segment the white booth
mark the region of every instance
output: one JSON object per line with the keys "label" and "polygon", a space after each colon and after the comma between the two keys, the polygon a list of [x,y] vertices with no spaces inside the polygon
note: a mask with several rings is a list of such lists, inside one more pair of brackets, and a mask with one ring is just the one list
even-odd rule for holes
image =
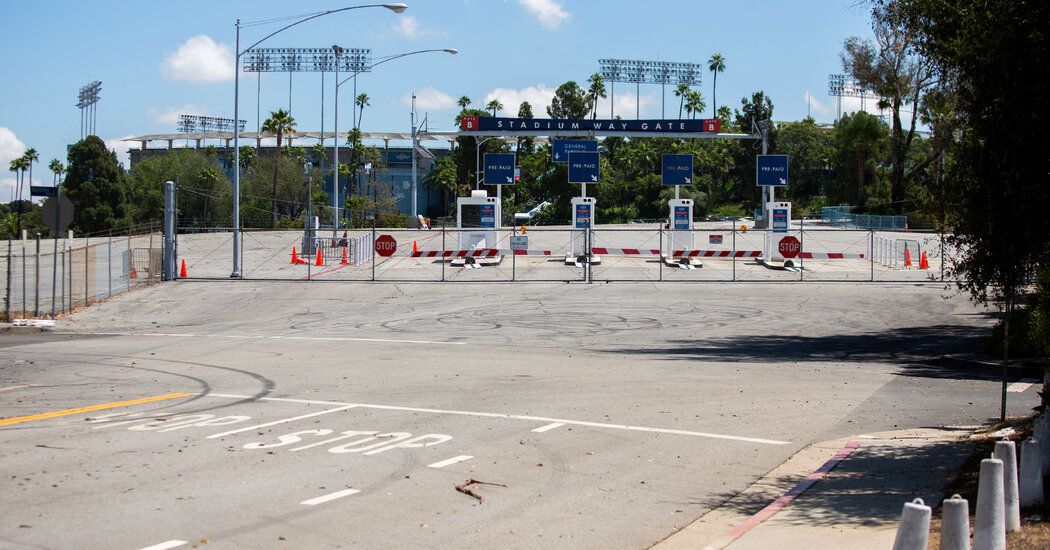
{"label": "white booth", "polygon": [[[478,249],[497,248],[500,241],[499,233],[501,216],[501,206],[498,197],[488,197],[486,190],[473,190],[470,197],[463,197],[457,198],[457,224],[459,249],[472,251]],[[468,256],[466,261],[455,261],[463,258],[453,260],[453,265],[477,265],[497,264],[502,260],[502,256],[497,256],[490,258],[473,258]]]}
{"label": "white booth", "polygon": [[[570,264],[580,263],[581,257],[585,262],[588,248],[587,238],[588,240],[587,229],[593,229],[596,209],[596,199],[592,197],[571,197],[572,217],[570,235],[570,253],[565,259],[565,263]],[[592,264],[600,263],[600,257],[593,255],[589,259]]]}
{"label": "white booth", "polygon": [[668,201],[669,211],[668,231],[664,246],[663,261],[668,265],[676,265],[684,269],[694,269],[703,265],[697,257],[682,256],[675,257],[674,252],[679,251],[690,251],[695,250],[695,238],[693,230],[693,200],[676,198]]}

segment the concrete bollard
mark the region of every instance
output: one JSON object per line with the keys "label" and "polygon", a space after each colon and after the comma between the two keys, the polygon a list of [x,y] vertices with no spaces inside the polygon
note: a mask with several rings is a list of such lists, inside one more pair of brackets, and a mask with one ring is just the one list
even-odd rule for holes
{"label": "concrete bollard", "polygon": [[1020,529],[1020,520],[1016,446],[1013,441],[997,441],[995,445],[993,457],[1003,461],[1005,517],[1005,524],[1006,532],[1012,532]]}
{"label": "concrete bollard", "polygon": [[1040,441],[1031,437],[1021,443],[1019,478],[1019,504],[1021,508],[1028,508],[1034,506],[1042,505],[1044,501],[1044,495]]}
{"label": "concrete bollard", "polygon": [[1004,512],[1005,502],[1003,483],[1003,461],[994,458],[981,460],[973,544],[973,550],[1006,550],[1005,514]]}
{"label": "concrete bollard", "polygon": [[942,504],[942,523],[939,550],[969,550],[970,546],[969,511],[968,501],[955,494],[949,499],[944,500]]}
{"label": "concrete bollard", "polygon": [[921,498],[917,498],[912,502],[904,504],[900,522],[892,550],[927,550],[928,544],[931,516],[931,508],[925,505]]}

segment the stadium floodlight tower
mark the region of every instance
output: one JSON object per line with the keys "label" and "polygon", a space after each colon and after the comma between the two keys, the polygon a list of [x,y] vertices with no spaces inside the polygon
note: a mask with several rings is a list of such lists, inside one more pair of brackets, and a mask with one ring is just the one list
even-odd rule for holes
{"label": "stadium floodlight tower", "polygon": [[[235,46],[234,119],[239,121],[239,83],[240,61],[242,56],[266,40],[290,28],[311,20],[336,13],[363,8],[385,8],[395,13],[402,13],[407,9],[407,5],[403,3],[387,3],[385,4],[371,4],[346,7],[310,14],[278,29],[265,36],[244,50],[240,49],[240,30],[242,26],[240,19],[236,19],[235,26],[236,31]],[[240,157],[239,137],[241,132],[234,132],[234,149],[233,218],[233,243],[232,258],[233,267],[230,278],[241,278],[240,247]],[[244,24],[246,26],[268,24],[276,20],[270,20]]]}
{"label": "stadium floodlight tower", "polygon": [[[700,64],[677,62],[612,59],[599,59],[599,72],[604,79],[612,84],[610,98],[611,103],[615,101],[614,83],[636,83],[636,118],[640,117],[640,85],[644,83],[661,85],[661,118],[665,117],[665,107],[666,85],[685,83],[691,86],[700,86],[703,69]],[[611,119],[615,117],[611,110]]]}
{"label": "stadium floodlight tower", "polygon": [[869,99],[876,100],[880,97],[869,87],[862,86],[856,79],[843,74],[829,74],[828,81],[828,94],[833,97],[837,97],[837,112],[836,121],[840,119],[842,115],[842,97],[856,97],[861,99],[861,110],[865,110],[865,101]]}
{"label": "stadium floodlight tower", "polygon": [[100,99],[101,81],[94,81],[80,88],[78,95],[78,102],[76,106],[81,110],[81,139],[83,139],[88,135],[94,135],[96,132],[96,105]]}

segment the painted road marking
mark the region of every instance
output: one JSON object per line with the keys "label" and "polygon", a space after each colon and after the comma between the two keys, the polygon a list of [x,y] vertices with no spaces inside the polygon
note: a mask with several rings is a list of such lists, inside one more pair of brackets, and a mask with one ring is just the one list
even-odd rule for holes
{"label": "painted road marking", "polygon": [[163,333],[81,333],[102,336],[162,337],[167,338],[173,337],[194,338],[251,340],[293,340],[347,342],[367,342],[436,345],[464,345],[468,342],[460,341],[438,341],[371,338],[339,337],[286,336],[280,335],[233,335],[211,334]]}
{"label": "painted road marking", "polygon": [[532,430],[532,432],[541,433],[558,428],[566,424],[562,422],[556,422],[554,423],[548,424]]}
{"label": "painted road marking", "polygon": [[12,425],[31,421],[42,420],[95,411],[155,402],[172,399],[190,397],[194,394],[184,393],[172,393],[168,394],[133,400],[109,403],[85,407],[55,411],[33,415],[0,419],[0,427]]}
{"label": "painted road marking", "polygon": [[[254,399],[262,401],[288,402],[331,405],[343,405],[347,408],[357,407],[374,409],[441,414],[446,414],[492,418],[516,419],[537,422],[558,423],[601,428],[654,433],[659,433],[728,440],[771,445],[785,445],[791,442],[785,441],[684,430],[656,428],[630,425],[614,424],[520,415],[471,411],[464,411],[368,404],[264,397],[260,398],[244,395],[211,393],[205,395],[210,397],[234,399]],[[256,427],[249,427],[239,431],[253,429]],[[219,434],[211,437],[218,437],[227,434]]]}
{"label": "painted road marking", "polygon": [[453,464],[474,458],[473,456],[469,455],[461,455],[452,458],[430,464],[426,467],[433,468],[441,468]]}
{"label": "painted road marking", "polygon": [[170,540],[165,542],[140,549],[143,550],[167,550],[181,546],[188,543],[186,541],[176,540]]}
{"label": "painted road marking", "polygon": [[360,493],[360,490],[352,489],[346,489],[326,495],[303,501],[299,504],[310,506],[313,506],[355,494]]}
{"label": "painted road marking", "polygon": [[1012,383],[1007,386],[1007,391],[1015,393],[1022,393],[1035,384],[1035,382],[1020,381]]}
{"label": "painted road marking", "polygon": [[358,405],[348,404],[344,406],[317,412],[260,424],[220,433],[207,436],[208,439],[218,438],[243,432],[263,428],[295,421],[340,411],[354,408]]}

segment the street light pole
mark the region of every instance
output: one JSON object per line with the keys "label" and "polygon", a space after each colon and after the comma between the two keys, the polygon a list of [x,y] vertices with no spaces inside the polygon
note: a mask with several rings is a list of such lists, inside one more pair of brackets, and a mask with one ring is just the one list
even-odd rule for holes
{"label": "street light pole", "polygon": [[239,45],[239,39],[241,24],[238,18],[235,23],[236,32],[235,49],[235,89],[234,122],[234,153],[233,212],[233,268],[230,278],[241,278],[240,248],[240,203],[239,199],[240,194],[239,101],[239,83],[240,59],[243,54],[275,35],[292,27],[313,19],[340,12],[363,8],[380,7],[385,8],[399,14],[407,10],[407,5],[403,3],[387,3],[385,4],[372,4],[347,7],[316,13],[300,19],[269,34],[242,51]]}
{"label": "street light pole", "polygon": [[337,45],[333,45],[336,60],[335,77],[336,84],[334,94],[335,105],[333,138],[334,142],[333,200],[332,199],[333,215],[333,237],[338,228],[340,219],[338,205],[339,195],[339,150],[338,127],[338,110],[339,72],[340,56],[343,49]]}

